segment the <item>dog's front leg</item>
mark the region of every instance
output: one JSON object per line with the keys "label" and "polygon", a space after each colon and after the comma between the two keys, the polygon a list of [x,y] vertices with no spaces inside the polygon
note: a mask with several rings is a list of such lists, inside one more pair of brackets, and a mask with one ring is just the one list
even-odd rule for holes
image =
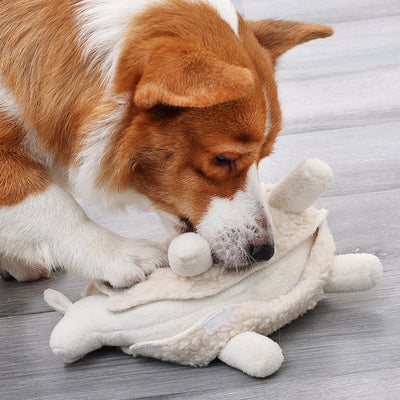
{"label": "dog's front leg", "polygon": [[[23,262],[28,266],[40,266],[49,270],[60,267],[87,278],[108,281],[113,287],[122,287],[129,286],[144,279],[147,274],[151,273],[154,269],[167,263],[166,252],[161,245],[146,240],[128,239],[104,228],[90,220],[72,196],[51,182],[46,189],[39,193],[29,195],[21,201],[14,205],[0,207],[0,252],[9,259],[17,259]],[[13,265],[8,272],[12,274],[17,265]],[[23,277],[27,275],[21,272],[15,278]]]}

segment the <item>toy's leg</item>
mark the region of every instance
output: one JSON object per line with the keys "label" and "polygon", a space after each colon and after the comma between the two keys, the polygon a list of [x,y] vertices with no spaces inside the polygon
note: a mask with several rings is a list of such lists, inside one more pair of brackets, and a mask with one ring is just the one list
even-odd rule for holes
{"label": "toy's leg", "polygon": [[276,184],[271,193],[269,198],[269,202],[272,207],[276,208],[288,213],[301,213],[310,206],[325,192],[332,182],[333,174],[329,166],[325,163],[316,159],[306,159],[293,168],[283,179]]}
{"label": "toy's leg", "polygon": [[328,281],[323,289],[327,293],[351,292],[369,290],[380,282],[382,275],[382,266],[379,259],[375,256],[370,254],[349,254],[345,255],[338,255],[333,257],[332,271]]}
{"label": "toy's leg", "polygon": [[279,369],[283,361],[283,356],[279,345],[267,337],[253,332],[244,332],[232,338],[221,352],[218,358],[225,363],[244,372],[249,375],[254,377],[263,378],[272,374]]}

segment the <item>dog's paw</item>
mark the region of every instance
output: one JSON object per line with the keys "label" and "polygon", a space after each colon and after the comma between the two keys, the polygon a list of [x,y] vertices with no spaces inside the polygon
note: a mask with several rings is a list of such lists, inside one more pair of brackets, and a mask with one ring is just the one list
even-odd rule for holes
{"label": "dog's paw", "polygon": [[158,268],[168,266],[167,249],[161,244],[145,240],[131,239],[123,239],[119,244],[117,249],[115,249],[116,259],[113,264],[104,270],[102,279],[113,287],[118,288],[130,287],[137,283],[144,281],[148,275]]}

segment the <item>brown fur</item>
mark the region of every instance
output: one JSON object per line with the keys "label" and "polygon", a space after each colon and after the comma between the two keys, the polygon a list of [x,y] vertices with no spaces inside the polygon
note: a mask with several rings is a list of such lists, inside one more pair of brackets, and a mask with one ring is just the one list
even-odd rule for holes
{"label": "brown fur", "polygon": [[[201,219],[212,197],[230,197],[243,186],[250,165],[269,155],[281,124],[281,118],[274,75],[275,58],[294,45],[330,34],[329,28],[315,25],[269,21],[254,23],[240,19],[240,40],[212,8],[204,4],[172,0],[166,4],[157,5],[135,18],[128,31],[118,66],[114,84],[114,95],[132,92],[130,108],[121,125],[113,134],[109,147],[102,160],[102,169],[96,183],[110,191],[121,191],[132,188],[149,197],[158,208],[188,219],[195,225]],[[35,130],[39,147],[61,166],[73,166],[82,143],[82,133],[103,116],[112,112],[111,106],[98,101],[103,91],[99,68],[82,60],[83,49],[78,43],[73,10],[76,0],[5,0],[0,3],[0,19],[4,22],[0,34],[0,75],[6,87],[12,91],[23,108],[25,126],[22,130],[2,120],[0,179],[7,188],[2,191],[0,204],[13,204],[31,193],[45,189],[48,182],[45,168],[34,162],[20,145],[13,147],[13,142],[22,143],[24,131]],[[214,158],[221,153],[232,162],[228,165],[217,165]],[[269,135],[264,135],[267,111],[271,120]],[[264,88],[268,98],[268,109],[264,95]]]}
{"label": "brown fur", "polygon": [[12,206],[18,203],[31,194],[39,193],[47,188],[49,181],[45,169],[41,165],[34,161],[30,155],[25,151],[21,143],[20,128],[13,122],[0,114],[0,206]]}
{"label": "brown fur", "polygon": [[71,163],[80,147],[80,133],[84,125],[94,111],[93,107],[97,102],[101,88],[99,73],[83,61],[82,54],[83,50],[77,41],[78,31],[74,20],[75,16],[71,9],[78,0],[2,0],[0,4],[0,17],[2,24],[0,31],[0,74],[3,84],[12,91],[19,104],[23,104],[23,111],[26,131],[34,129],[37,133],[37,141],[42,150],[55,158],[60,165],[67,165]]}
{"label": "brown fur", "polygon": [[267,20],[255,21],[248,21],[248,25],[261,45],[269,50],[273,61],[275,63],[278,57],[293,47],[314,39],[328,37],[333,34],[333,29],[329,26],[314,24],[301,23],[293,21],[285,21],[266,19]]}

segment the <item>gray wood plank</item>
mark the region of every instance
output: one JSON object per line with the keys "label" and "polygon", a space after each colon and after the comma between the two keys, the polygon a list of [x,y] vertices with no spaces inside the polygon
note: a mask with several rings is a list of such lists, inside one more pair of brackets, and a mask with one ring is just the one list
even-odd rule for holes
{"label": "gray wood plank", "polygon": [[400,132],[400,122],[384,124],[305,133],[293,135],[283,135],[279,136],[272,155],[262,161],[260,165],[260,181],[275,183],[289,172],[297,163],[306,158],[318,158],[330,165],[334,173],[334,181],[326,196],[385,190],[398,188],[400,181],[400,142],[399,138]]}
{"label": "gray wood plank", "polygon": [[[322,40],[315,40],[296,47],[285,53],[279,60],[277,71],[277,77],[279,81],[306,79],[320,77],[329,76],[358,71],[365,71],[390,66],[400,66],[400,16],[388,16],[388,17],[331,24],[335,31],[332,37]],[[340,82],[340,76],[337,81]]]}
{"label": "gray wood plank", "polygon": [[396,67],[385,67],[376,70],[346,73],[341,74],[340,77],[332,76],[306,80],[281,82],[279,86],[279,93],[284,122],[284,127],[281,134],[295,133],[328,129],[334,129],[352,126],[363,126],[400,120],[400,69]]}
{"label": "gray wood plank", "polygon": [[52,288],[63,293],[71,299],[75,301],[79,299],[85,284],[82,279],[72,276],[68,276],[64,273],[58,273],[50,279],[45,279],[35,282],[24,283],[13,281],[5,281],[0,279],[0,318],[15,315],[32,314],[50,311],[51,310],[43,300],[43,293],[45,289]]}
{"label": "gray wood plank", "polygon": [[317,204],[329,210],[328,221],[335,240],[338,253],[352,252],[363,252],[372,253],[383,258],[398,254],[400,246],[400,212],[398,205],[400,202],[400,189],[379,192],[375,192],[333,197],[321,198]]}
{"label": "gray wood plank", "polygon": [[[354,297],[351,303],[345,294],[340,301],[334,301],[339,295],[328,296],[318,307],[272,336],[282,347],[286,360],[280,372],[265,381],[250,378],[218,362],[213,363],[208,368],[194,369],[140,358],[134,359],[112,349],[97,351],[74,365],[64,366],[60,360],[51,354],[47,344],[49,333],[59,317],[54,313],[8,317],[1,319],[0,338],[3,344],[0,362],[0,381],[3,399],[84,399],[97,398],[108,399],[119,398],[134,399],[163,396],[179,399],[195,398],[205,392],[214,397],[233,394],[235,399],[250,393],[261,394],[272,388],[277,399],[289,390],[294,393],[294,387],[300,387],[305,398],[312,398],[318,383],[347,379],[348,387],[341,388],[346,395],[365,392],[372,389],[377,393],[373,386],[365,385],[366,378],[373,374],[387,379],[389,386],[385,385],[386,393],[395,396],[399,387],[399,382],[392,379],[392,374],[399,374],[399,318],[395,316],[399,303],[378,295],[378,290],[369,292],[368,299],[361,304]],[[7,384],[13,381],[19,384]]]}
{"label": "gray wood plank", "polygon": [[389,369],[387,370],[372,371],[365,373],[355,373],[326,377],[322,380],[319,378],[294,381],[276,381],[272,379],[264,385],[261,384],[250,387],[235,388],[229,389],[223,392],[211,391],[206,394],[191,397],[192,400],[206,400],[210,399],[217,400],[233,399],[240,400],[276,400],[280,399],[295,400],[301,399],[320,400],[358,399],[373,400],[379,399],[386,400],[397,400],[398,398],[396,391],[400,377],[400,371]]}
{"label": "gray wood plank", "polygon": [[373,0],[339,0],[331,1],[309,0],[306,2],[301,2],[289,0],[242,0],[242,5],[245,16],[250,19],[274,18],[279,19],[291,19],[314,23],[323,23],[327,24],[335,22],[344,21],[362,20],[384,16],[400,15],[400,3],[396,0],[383,0],[379,1]]}
{"label": "gray wood plank", "polygon": [[[400,91],[399,76],[400,56],[399,13],[388,14],[383,18],[374,18],[381,14],[371,14],[371,20],[332,24],[336,31],[334,37],[308,43],[291,50],[281,58],[277,71],[277,78],[284,119],[284,127],[282,134],[348,127],[382,123],[390,120],[398,121],[400,109]],[[284,12],[292,12],[297,6],[290,7],[275,2],[275,7]],[[257,8],[259,13],[263,6],[253,1],[248,3]],[[320,7],[327,9],[330,5],[319,2]],[[264,8],[271,6],[269,2],[264,4]],[[304,5],[299,3],[297,7],[303,9]],[[335,5],[335,9],[340,9],[340,5]],[[364,3],[363,10],[367,9]]]}

